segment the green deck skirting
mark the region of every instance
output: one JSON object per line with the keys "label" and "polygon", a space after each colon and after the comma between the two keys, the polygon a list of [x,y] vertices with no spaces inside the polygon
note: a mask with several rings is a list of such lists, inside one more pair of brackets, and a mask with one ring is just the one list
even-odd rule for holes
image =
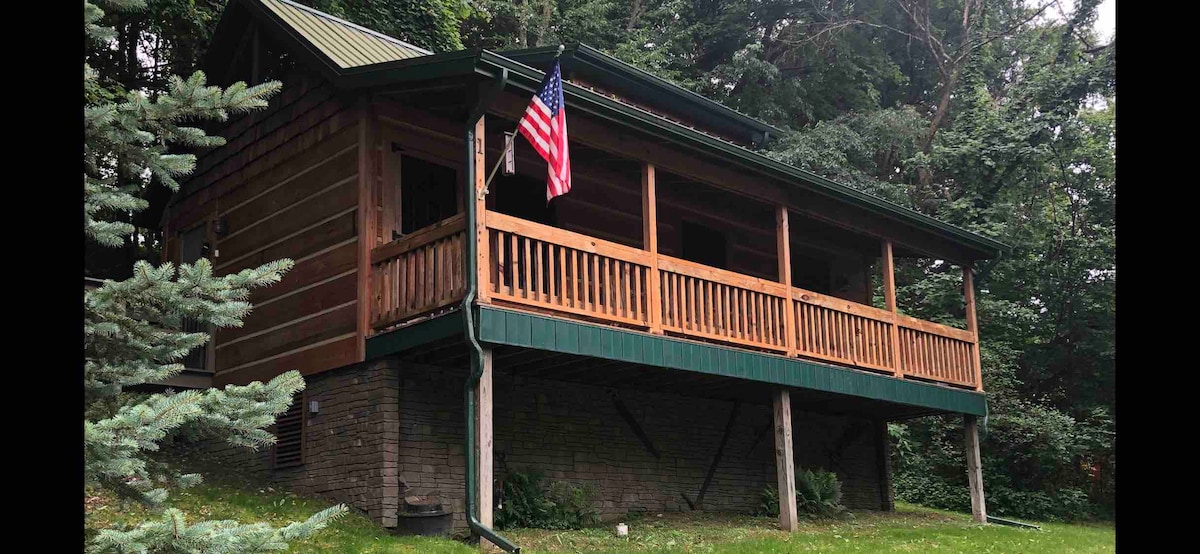
{"label": "green deck skirting", "polygon": [[[532,348],[643,364],[855,396],[976,416],[986,416],[986,396],[977,392],[901,379],[804,360],[754,352],[521,312],[483,306],[479,308],[479,338],[482,342]],[[372,358],[396,352],[461,332],[462,326],[461,314],[454,313],[371,338],[367,342],[367,357]]]}
{"label": "green deck skirting", "polygon": [[369,337],[366,342],[366,359],[372,359],[404,351],[437,340],[463,333],[463,320],[460,310],[437,317],[396,330]]}

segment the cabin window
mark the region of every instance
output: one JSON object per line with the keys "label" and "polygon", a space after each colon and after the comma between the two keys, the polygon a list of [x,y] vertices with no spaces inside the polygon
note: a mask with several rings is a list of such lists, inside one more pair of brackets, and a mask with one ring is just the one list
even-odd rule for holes
{"label": "cabin window", "polygon": [[191,264],[197,261],[207,253],[207,246],[205,242],[206,236],[206,226],[202,224],[182,233],[180,244],[180,252],[179,263],[184,264]]}
{"label": "cabin window", "polygon": [[301,465],[304,463],[304,437],[306,420],[303,409],[305,402],[305,395],[302,393],[295,396],[293,402],[286,411],[277,418],[273,430],[277,440],[273,448],[273,467],[277,469]]}
{"label": "cabin window", "polygon": [[[206,224],[201,224],[183,233],[180,242],[179,263],[184,264],[192,264],[207,255],[209,246],[206,240]],[[206,369],[207,353],[207,345],[194,348],[180,361],[186,369],[195,369],[202,370]],[[187,332],[208,332],[207,326],[191,318],[183,318],[180,330]]]}
{"label": "cabin window", "polygon": [[684,220],[681,223],[681,257],[687,260],[713,267],[724,269],[728,269],[727,250],[728,246],[725,234],[708,226],[690,221]]}
{"label": "cabin window", "polygon": [[408,234],[455,215],[458,211],[456,198],[457,184],[457,173],[455,169],[410,156],[401,156],[401,234]]}

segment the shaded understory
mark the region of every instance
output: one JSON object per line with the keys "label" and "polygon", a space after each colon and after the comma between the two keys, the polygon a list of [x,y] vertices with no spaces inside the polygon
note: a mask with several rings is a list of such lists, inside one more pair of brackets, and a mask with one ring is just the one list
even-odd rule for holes
{"label": "shaded understory", "polygon": [[[801,521],[801,531],[791,535],[778,531],[774,518],[712,513],[679,513],[651,514],[629,521],[629,538],[615,538],[611,524],[575,531],[513,530],[505,533],[527,552],[580,552],[609,553],[621,552],[774,553],[819,552],[1016,552],[1095,553],[1115,551],[1115,531],[1111,525],[1081,524],[1043,524],[1043,532],[993,525],[984,527],[973,524],[967,515],[899,504],[895,513],[861,512],[841,521]],[[303,498],[267,486],[221,481],[174,493],[170,502],[193,519],[236,519],[242,521],[268,521],[277,525],[305,518],[328,504],[319,500]],[[352,513],[310,540],[293,544],[293,553],[477,553],[477,549],[453,540],[393,536],[361,515]],[[142,520],[151,516],[142,507],[120,503],[109,496],[86,493],[87,527],[96,528]]]}

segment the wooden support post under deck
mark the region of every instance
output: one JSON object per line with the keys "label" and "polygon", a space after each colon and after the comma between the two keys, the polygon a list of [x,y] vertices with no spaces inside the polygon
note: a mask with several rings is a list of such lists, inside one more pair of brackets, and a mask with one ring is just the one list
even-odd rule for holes
{"label": "wooden support post under deck", "polygon": [[658,268],[657,202],[655,176],[655,165],[644,162],[642,169],[642,198],[643,232],[643,248],[650,253],[650,266],[648,270],[647,287],[647,324],[651,333],[662,334],[661,317],[662,308],[661,303],[660,279]]}
{"label": "wooden support post under deck", "polygon": [[780,529],[790,532],[797,530],[797,511],[791,416],[790,393],[785,389],[780,389],[774,392],[773,404],[775,435],[775,461],[777,473],[777,487],[779,498]]}
{"label": "wooden support post under deck", "polygon": [[964,420],[965,446],[972,512],[973,519],[979,523],[986,523],[986,511],[982,475],[977,416],[965,415]]}
{"label": "wooden support post under deck", "polygon": [[976,311],[975,292],[974,288],[972,267],[968,264],[963,267],[965,308],[966,318],[966,329],[974,336],[974,343],[972,347],[973,356],[975,387],[977,391],[982,391],[981,363],[979,345],[979,335]]}
{"label": "wooden support post under deck", "polygon": [[491,291],[490,268],[490,248],[486,223],[486,197],[483,193],[486,184],[485,127],[484,117],[480,117],[475,126],[475,159],[474,163],[475,179],[475,191],[474,198],[464,200],[475,202],[476,224],[474,235],[468,229],[468,241],[473,236],[478,245],[477,273],[478,277],[477,300],[484,303],[489,300]]}
{"label": "wooden support post under deck", "polygon": [[[885,239],[882,243],[882,271],[886,309],[893,314],[898,314],[895,292],[893,246],[891,241]],[[898,326],[895,318],[889,327],[894,375],[898,378],[903,378],[903,366],[900,354],[900,348]]]}
{"label": "wooden support post under deck", "polygon": [[[493,527],[494,487],[493,462],[493,350],[485,346],[483,350],[483,371],[475,393],[476,409],[476,478],[478,506],[478,518],[481,523],[489,528]],[[487,541],[480,539],[481,547],[486,548]]]}
{"label": "wooden support post under deck", "polygon": [[779,267],[779,281],[784,285],[787,292],[784,301],[784,342],[789,356],[797,355],[796,340],[797,336],[795,318],[795,309],[791,293],[792,281],[790,251],[790,231],[787,206],[779,204],[776,208],[778,261]]}

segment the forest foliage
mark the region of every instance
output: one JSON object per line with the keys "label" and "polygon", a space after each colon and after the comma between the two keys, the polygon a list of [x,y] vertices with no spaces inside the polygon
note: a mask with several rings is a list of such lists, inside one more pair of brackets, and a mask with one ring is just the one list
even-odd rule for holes
{"label": "forest foliage", "polygon": [[[1011,252],[977,269],[984,383],[990,400],[982,448],[990,512],[1000,515],[1065,518],[1112,515],[1115,477],[1115,39],[1099,37],[1093,29],[1097,0],[598,0],[311,0],[304,2],[435,51],[477,47],[500,49],[583,42],[788,132],[768,144],[768,155],[1012,245]],[[90,64],[107,65],[126,87],[162,90],[170,73],[187,74],[194,69],[224,4],[222,0],[147,0],[147,13],[109,15],[105,22],[117,28],[116,47]],[[968,504],[960,419],[928,418],[892,426],[897,494],[902,498],[939,507],[964,508]],[[900,260],[896,271],[900,310],[915,316],[962,327],[961,271],[939,259]],[[137,48],[153,53],[154,66],[138,61]]]}

